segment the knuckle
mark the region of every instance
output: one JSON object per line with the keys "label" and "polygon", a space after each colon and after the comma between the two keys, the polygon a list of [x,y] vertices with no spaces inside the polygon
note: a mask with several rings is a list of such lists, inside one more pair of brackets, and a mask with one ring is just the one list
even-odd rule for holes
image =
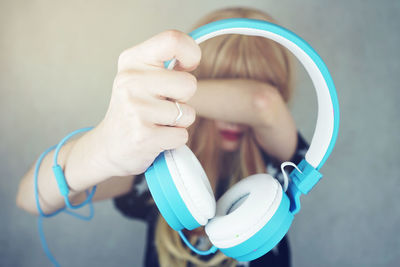
{"label": "knuckle", "polygon": [[123,65],[124,67],[126,60],[127,62],[128,55],[130,51],[130,49],[124,49],[126,50],[122,51],[118,58],[118,69],[121,69]]}
{"label": "knuckle", "polygon": [[177,117],[179,113],[179,112],[176,107],[176,105],[172,110],[168,112],[168,120],[170,123],[168,124],[173,125],[176,121]]}
{"label": "knuckle", "polygon": [[194,109],[190,106],[188,106],[187,111],[187,116],[188,124],[190,125],[194,122],[196,117],[196,113]]}
{"label": "knuckle", "polygon": [[140,51],[140,46],[138,45],[127,49],[126,49],[122,52],[121,53],[118,58],[118,71],[120,71],[126,69],[133,69],[135,65],[134,63],[137,61],[141,52]]}
{"label": "knuckle", "polygon": [[185,71],[187,78],[187,83],[188,83],[187,87],[189,92],[190,92],[190,96],[191,98],[194,94],[197,88],[197,79],[193,74],[187,73]]}
{"label": "knuckle", "polygon": [[191,73],[185,72],[180,72],[179,74],[180,76],[178,77],[182,80],[181,81],[180,87],[182,87],[180,91],[180,95],[181,101],[185,102],[189,100],[195,94],[197,87],[197,78],[193,75]]}
{"label": "knuckle", "polygon": [[135,129],[135,133],[132,137],[132,140],[136,146],[138,146],[142,147],[150,142],[152,137],[153,136],[149,128],[144,125],[143,123],[140,123],[136,125]]}
{"label": "knuckle", "polygon": [[198,65],[200,62],[202,57],[202,53],[201,49],[199,45],[196,45],[196,49],[197,53],[193,54],[196,56],[195,60],[197,63]]}
{"label": "knuckle", "polygon": [[116,88],[120,88],[124,87],[124,86],[128,80],[129,75],[125,72],[118,72],[114,80],[114,87]]}
{"label": "knuckle", "polygon": [[127,90],[129,89],[131,91],[137,88],[139,83],[138,81],[140,76],[137,72],[131,71],[120,71],[116,76],[114,82],[114,88],[119,90],[122,89]]}
{"label": "knuckle", "polygon": [[168,30],[164,32],[164,35],[167,41],[171,43],[172,45],[176,46],[181,41],[183,34],[183,33],[177,30],[171,29],[173,30]]}
{"label": "knuckle", "polygon": [[187,143],[189,136],[188,131],[185,129],[180,129],[180,139],[182,144],[183,144]]}
{"label": "knuckle", "polygon": [[130,106],[129,104],[130,111],[129,113],[133,116],[137,118],[142,122],[146,121],[146,114],[148,113],[149,109],[147,103],[145,102],[141,99],[136,97],[132,97],[130,100]]}

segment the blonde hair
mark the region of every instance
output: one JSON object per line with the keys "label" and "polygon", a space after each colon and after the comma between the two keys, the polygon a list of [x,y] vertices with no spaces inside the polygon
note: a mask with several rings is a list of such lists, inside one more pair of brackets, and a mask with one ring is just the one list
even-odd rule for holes
{"label": "blonde hair", "polygon": [[[292,94],[292,71],[291,56],[286,49],[273,41],[261,37],[237,35],[223,35],[206,41],[200,45],[202,52],[202,59],[200,65],[193,73],[198,79],[239,78],[257,80],[270,84],[277,88],[285,101],[289,101]],[[220,149],[220,137],[215,126],[215,121],[202,117],[198,117],[195,122],[189,129],[189,137],[188,145],[198,158],[211,181],[217,181],[222,174],[222,170],[228,169],[230,173],[223,173],[230,176],[230,185],[252,174],[265,172],[265,164],[251,128],[246,131],[237,152],[227,161],[223,161],[223,154]],[[213,256],[208,261],[204,261],[192,255],[190,249],[183,245],[178,234],[168,226],[160,215],[156,227],[155,242],[161,267],[184,266],[189,262],[196,266],[236,266],[236,261],[227,257],[220,252]],[[217,20],[229,18],[251,18],[275,22],[270,16],[258,10],[246,8],[227,8],[212,12],[199,21],[194,28]],[[197,240],[197,236],[191,236],[190,240],[192,244]]]}

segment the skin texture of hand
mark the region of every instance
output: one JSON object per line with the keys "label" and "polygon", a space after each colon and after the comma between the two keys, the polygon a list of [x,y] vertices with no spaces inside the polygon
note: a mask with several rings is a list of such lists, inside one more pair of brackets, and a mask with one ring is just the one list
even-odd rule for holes
{"label": "skin texture of hand", "polygon": [[[167,31],[155,36],[141,44],[125,51],[120,55],[118,63],[118,72],[114,81],[112,94],[108,110],[103,120],[96,129],[95,137],[101,145],[99,153],[103,158],[99,160],[102,171],[107,174],[113,176],[134,175],[142,173],[148,168],[158,154],[164,150],[176,148],[186,143],[188,139],[188,133],[186,128],[194,122],[195,116],[195,109],[184,103],[195,94],[197,86],[196,78],[188,72],[196,68],[200,60],[201,54],[199,46],[186,34],[176,31]],[[175,70],[165,70],[163,62],[176,57],[178,64]],[[183,112],[183,116],[177,122],[176,127],[172,127],[179,112],[174,101],[178,101]]]}

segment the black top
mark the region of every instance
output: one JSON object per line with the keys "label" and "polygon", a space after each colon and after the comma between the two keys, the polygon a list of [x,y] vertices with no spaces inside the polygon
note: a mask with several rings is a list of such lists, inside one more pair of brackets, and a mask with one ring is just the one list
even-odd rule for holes
{"label": "black top", "polygon": [[[146,255],[145,257],[144,266],[149,267],[159,267],[157,251],[154,243],[155,237],[155,229],[159,213],[157,207],[149,201],[148,201],[151,196],[143,174],[134,179],[131,191],[125,195],[115,198],[114,203],[117,209],[124,215],[130,218],[137,219],[144,221],[148,224],[147,233]],[[251,262],[242,262],[238,263],[237,267],[245,267],[249,266],[253,267],[258,266],[290,266],[290,250],[286,235],[277,246],[265,255]],[[277,179],[282,183],[283,179],[280,169],[280,163],[263,153],[264,162],[266,162],[267,172]],[[295,154],[290,161],[297,164],[303,159],[308,147],[308,145],[299,133],[298,136],[298,142]],[[217,199],[226,189],[223,184],[219,184],[217,190]]]}

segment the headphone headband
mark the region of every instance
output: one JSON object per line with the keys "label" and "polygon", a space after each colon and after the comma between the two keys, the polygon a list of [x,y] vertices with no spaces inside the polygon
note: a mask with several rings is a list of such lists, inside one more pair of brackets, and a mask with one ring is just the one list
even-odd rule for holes
{"label": "headphone headband", "polygon": [[[265,21],[241,18],[233,18],[212,22],[192,31],[190,35],[198,44],[213,37],[226,34],[238,34],[264,37],[276,41],[291,51],[303,65],[311,78],[317,94],[318,106],[318,113],[316,126],[310,147],[305,156],[298,166],[289,162],[282,163],[281,168],[286,181],[285,192],[273,177],[266,174],[258,174],[245,178],[225,193],[216,204],[212,199],[208,205],[202,206],[195,203],[210,201],[210,195],[199,190],[202,188],[195,182],[205,175],[204,171],[192,151],[185,146],[172,151],[161,153],[145,173],[147,182],[151,193],[161,213],[172,228],[179,231],[185,228],[190,230],[202,225],[206,224],[205,230],[213,245],[208,251],[198,251],[187,241],[185,236],[180,232],[181,237],[188,246],[195,252],[202,255],[207,255],[219,249],[226,255],[240,261],[248,261],[253,260],[263,255],[277,245],[287,232],[292,222],[294,215],[300,211],[300,194],[307,194],[323,175],[319,171],[329,156],[335,144],[338,132],[339,120],[339,107],[334,84],[325,64],[316,52],[302,39],[293,33],[279,26]],[[290,184],[284,169],[288,164],[296,168],[290,173]],[[175,66],[175,58],[164,63],[166,68],[171,69]],[[243,194],[247,197],[242,204],[237,205],[243,198]],[[266,192],[272,188],[281,193]],[[260,204],[258,208],[249,210],[249,204],[253,207]],[[236,205],[234,212],[229,210]],[[273,199],[264,199],[266,195]],[[261,188],[261,191],[250,190]],[[272,183],[279,185],[274,187]]]}
{"label": "headphone headband", "polygon": [[[282,45],[292,52],[305,68],[311,79],[316,91],[318,103],[318,113],[316,126],[309,149],[305,156],[305,160],[318,171],[328,158],[335,144],[338,132],[339,124],[339,106],[336,92],[334,84],[330,74],[324,62],[312,47],[301,38],[292,32],[275,24],[261,20],[242,18],[232,18],[217,21],[210,23],[196,29],[189,34],[198,44],[213,37],[226,34],[238,34],[264,37],[275,41]],[[166,64],[170,70],[174,65],[174,61],[171,61]]]}

